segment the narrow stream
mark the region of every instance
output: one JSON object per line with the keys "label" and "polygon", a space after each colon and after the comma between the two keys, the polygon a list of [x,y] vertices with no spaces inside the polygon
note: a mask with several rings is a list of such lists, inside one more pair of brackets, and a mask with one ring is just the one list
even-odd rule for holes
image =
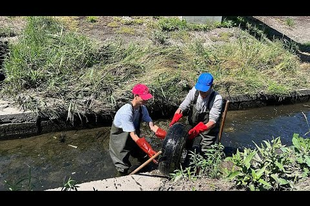
{"label": "narrow stream", "polygon": [[[70,178],[78,183],[80,183],[114,177],[116,173],[108,152],[109,131],[110,127],[102,127],[93,129],[60,132],[50,133],[31,137],[12,140],[4,140],[0,141],[0,190],[9,190],[10,187],[14,190],[35,190],[39,191],[63,186]],[[240,148],[247,147],[254,148],[254,142],[259,145],[265,140],[270,140],[274,137],[280,136],[283,144],[290,145],[294,132],[306,138],[310,136],[310,128],[309,124],[310,118],[310,104],[307,103],[293,105],[275,106],[236,111],[228,111],[221,143],[228,148]],[[149,132],[145,132],[145,136],[156,151],[161,149],[162,141]],[[155,122],[167,130],[170,120],[156,120]]]}
{"label": "narrow stream", "polygon": [[305,138],[310,136],[310,103],[300,103],[300,104],[277,106],[271,106],[246,110],[232,111],[228,111],[221,143],[226,147],[241,148],[245,147],[254,148],[255,146],[254,141],[259,147],[264,140],[271,140],[277,137],[281,137],[281,143],[288,146],[292,144],[292,139],[294,132]]}

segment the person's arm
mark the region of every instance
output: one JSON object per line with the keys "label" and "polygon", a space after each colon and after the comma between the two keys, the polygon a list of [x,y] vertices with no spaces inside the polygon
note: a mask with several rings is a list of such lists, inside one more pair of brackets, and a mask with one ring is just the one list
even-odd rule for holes
{"label": "person's arm", "polygon": [[177,122],[183,117],[183,111],[188,108],[191,102],[194,97],[195,91],[194,86],[189,92],[186,97],[180,105],[179,107],[174,114],[174,115],[169,125],[169,127],[170,127]]}
{"label": "person's arm", "polygon": [[188,109],[188,108],[193,100],[194,99],[196,90],[194,86],[188,93],[183,101],[179,106],[180,107],[176,110],[175,114],[176,113],[180,114],[181,113],[187,109]]}
{"label": "person's arm", "polygon": [[212,122],[217,123],[217,121],[218,121],[221,114],[223,102],[222,96],[218,94],[217,94],[214,99],[214,101],[211,109],[210,110],[209,117],[209,121],[214,121]]}
{"label": "person's arm", "polygon": [[150,130],[152,130],[158,138],[163,139],[164,139],[166,135],[166,131],[154,124],[154,123],[151,117],[150,116],[148,111],[146,107],[144,106],[142,106],[142,121],[147,122],[148,122],[148,123]]}
{"label": "person's arm", "polygon": [[142,121],[147,122],[149,126],[150,130],[154,131],[152,132],[156,132],[157,128],[158,129],[157,125],[156,128],[151,117],[150,116],[148,111],[146,107],[144,106],[141,107],[142,111]]}
{"label": "person's arm", "polygon": [[139,138],[139,136],[134,132],[130,132],[130,136],[134,141],[135,143]]}
{"label": "person's arm", "polygon": [[[158,138],[163,139],[166,137],[166,131],[158,126],[154,124],[154,123],[150,117],[146,119],[149,119],[149,127],[155,134]],[[148,111],[146,110],[147,115],[148,115]]]}
{"label": "person's arm", "polygon": [[156,131],[158,128],[158,126],[154,125],[154,124],[151,120],[149,123],[149,127],[153,132],[157,132]]}
{"label": "person's arm", "polygon": [[[145,137],[139,137],[134,133],[136,132],[130,132],[130,135],[131,137],[140,148],[151,158],[153,156],[157,153],[146,140]],[[157,160],[153,159],[153,162],[157,164],[158,164]]]}

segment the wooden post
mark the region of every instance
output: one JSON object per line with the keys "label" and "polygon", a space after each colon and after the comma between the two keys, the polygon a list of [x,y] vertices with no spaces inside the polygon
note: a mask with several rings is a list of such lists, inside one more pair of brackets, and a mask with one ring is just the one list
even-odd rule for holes
{"label": "wooden post", "polygon": [[218,142],[222,141],[221,140],[222,134],[224,127],[226,116],[228,108],[229,100],[227,100],[225,106],[224,110],[222,116],[223,114],[221,122],[220,129],[218,137]]}

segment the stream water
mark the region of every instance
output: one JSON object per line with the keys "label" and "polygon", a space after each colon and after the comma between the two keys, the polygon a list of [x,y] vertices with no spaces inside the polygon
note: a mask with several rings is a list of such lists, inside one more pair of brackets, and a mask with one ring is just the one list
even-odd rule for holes
{"label": "stream water", "polygon": [[[108,152],[109,127],[101,127],[99,128],[51,133],[30,137],[11,140],[4,140],[0,141],[0,190],[35,190],[39,191],[63,186],[70,179],[75,180],[77,184],[85,182],[114,177],[116,173]],[[226,148],[238,148],[249,147],[254,148],[254,142],[259,145],[265,140],[270,140],[275,137],[281,137],[282,144],[290,145],[294,132],[306,138],[310,137],[310,128],[309,124],[310,118],[310,103],[299,104],[280,106],[272,106],[245,110],[233,111],[228,111],[221,142]],[[162,141],[147,132],[145,135],[155,150],[160,150]],[[171,119],[156,120],[154,121],[166,130]]]}

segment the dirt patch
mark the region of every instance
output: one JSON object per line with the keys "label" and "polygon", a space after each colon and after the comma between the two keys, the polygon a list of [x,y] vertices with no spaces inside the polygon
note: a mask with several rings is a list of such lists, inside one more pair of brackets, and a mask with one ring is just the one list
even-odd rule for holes
{"label": "dirt patch", "polygon": [[224,180],[218,179],[200,178],[202,179],[192,180],[185,180],[173,182],[168,180],[163,181],[162,186],[158,189],[161,191],[245,191],[240,189],[235,188],[233,183]]}
{"label": "dirt patch", "polygon": [[[77,22],[77,31],[100,43],[106,41],[118,39],[122,39],[126,43],[133,43],[142,44],[146,42],[146,41],[151,42],[151,41],[148,37],[148,30],[146,22],[152,19],[152,17],[140,17],[118,16],[99,16],[92,22],[86,17],[76,17],[75,19]],[[134,23],[135,21],[139,23]]]}

